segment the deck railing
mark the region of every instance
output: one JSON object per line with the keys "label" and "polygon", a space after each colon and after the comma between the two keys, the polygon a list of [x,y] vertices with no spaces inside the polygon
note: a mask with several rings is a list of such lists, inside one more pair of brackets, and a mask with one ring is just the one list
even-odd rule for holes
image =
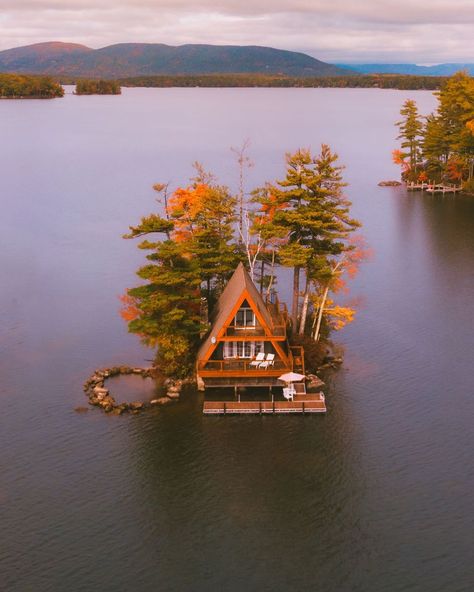
{"label": "deck railing", "polygon": [[294,372],[301,371],[303,374],[305,369],[304,362],[304,348],[301,346],[290,346],[290,357],[292,365],[292,368]]}
{"label": "deck railing", "polygon": [[256,365],[251,365],[252,360],[248,359],[229,359],[225,360],[212,360],[204,361],[202,360],[198,362],[198,371],[224,372],[238,372],[244,374],[251,372],[255,374],[255,372],[264,374],[272,371],[276,371],[280,372],[286,370],[291,370],[287,363],[281,360],[274,360],[273,364],[266,367],[260,367]]}

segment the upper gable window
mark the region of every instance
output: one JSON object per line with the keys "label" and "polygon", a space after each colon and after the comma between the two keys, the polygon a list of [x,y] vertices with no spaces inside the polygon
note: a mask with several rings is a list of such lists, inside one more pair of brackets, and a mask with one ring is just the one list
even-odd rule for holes
{"label": "upper gable window", "polygon": [[236,315],[234,319],[234,323],[235,327],[243,329],[252,327],[252,328],[256,326],[256,321],[255,314],[251,308],[244,305],[238,310]]}

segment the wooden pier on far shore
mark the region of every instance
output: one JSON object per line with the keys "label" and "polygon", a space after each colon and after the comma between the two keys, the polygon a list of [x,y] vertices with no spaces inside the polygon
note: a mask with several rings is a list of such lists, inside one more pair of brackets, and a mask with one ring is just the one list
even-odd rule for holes
{"label": "wooden pier on far shore", "polygon": [[303,414],[326,413],[325,398],[323,392],[316,393],[296,394],[293,401],[204,401],[203,413],[207,415],[256,414]]}
{"label": "wooden pier on far shore", "polygon": [[430,183],[431,182],[425,183],[415,183],[413,182],[406,185],[407,191],[425,191],[429,193],[453,194],[455,194],[460,191],[461,191],[462,187],[461,186],[449,185]]}

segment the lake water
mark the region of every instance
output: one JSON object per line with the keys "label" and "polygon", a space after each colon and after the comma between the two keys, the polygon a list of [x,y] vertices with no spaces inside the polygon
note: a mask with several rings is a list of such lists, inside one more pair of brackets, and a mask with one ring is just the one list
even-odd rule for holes
{"label": "lake water", "polygon": [[[187,591],[461,592],[473,589],[474,473],[474,377],[474,199],[430,197],[376,186],[381,179],[397,178],[399,171],[391,164],[399,107],[406,98],[415,98],[425,114],[436,104],[429,92],[322,89],[126,89],[120,97],[67,97],[51,101],[2,101],[0,105],[0,589],[10,592]],[[81,385],[95,367],[117,364],[147,364],[151,356],[127,330],[118,313],[120,293],[137,282],[133,273],[144,257],[133,242],[120,239],[128,227],[155,208],[153,182],[183,183],[193,173],[189,164],[198,159],[235,188],[238,175],[230,149],[248,138],[256,165],[248,174],[248,187],[283,175],[283,153],[301,147],[329,143],[346,165],[347,192],[375,254],[352,284],[351,294],[361,305],[355,323],[336,336],[347,352],[344,367],[330,378],[326,390],[329,413],[323,417],[202,417],[200,396],[190,391],[177,406],[133,416],[109,417],[95,410],[79,415],[73,408],[86,404]]]}

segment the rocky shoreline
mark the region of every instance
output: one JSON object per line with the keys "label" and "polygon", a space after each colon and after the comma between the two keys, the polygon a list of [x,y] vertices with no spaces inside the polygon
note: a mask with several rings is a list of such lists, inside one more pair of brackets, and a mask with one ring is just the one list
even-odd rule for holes
{"label": "rocky shoreline", "polygon": [[[195,383],[194,378],[182,379],[162,379],[155,367],[144,368],[122,365],[98,369],[86,380],[83,386],[84,392],[88,399],[89,405],[99,408],[106,413],[114,415],[131,414],[137,414],[142,411],[153,407],[171,405],[179,400],[183,386],[187,384]],[[132,374],[146,378],[152,378],[160,381],[166,392],[163,396],[147,401],[134,401],[118,403],[111,392],[106,386],[106,380],[115,376]],[[317,372],[340,367],[343,362],[342,356],[327,354]],[[324,383],[316,374],[308,373],[306,377],[309,392],[319,389]],[[78,412],[86,412],[89,408],[80,406],[74,409]]]}
{"label": "rocky shoreline", "polygon": [[[132,374],[146,378],[157,378],[157,372],[155,368],[145,368],[125,366],[116,366],[108,368],[96,369],[94,372],[83,385],[83,389],[88,399],[89,405],[97,407],[108,413],[115,415],[121,415],[125,413],[129,413],[136,414],[150,407],[168,405],[179,400],[182,388],[189,380],[175,380],[167,379],[163,381],[163,385],[166,389],[166,395],[152,400],[148,402],[137,401],[118,403],[105,385],[106,379],[120,375],[128,375]],[[79,406],[76,411],[80,412],[88,409]]]}

